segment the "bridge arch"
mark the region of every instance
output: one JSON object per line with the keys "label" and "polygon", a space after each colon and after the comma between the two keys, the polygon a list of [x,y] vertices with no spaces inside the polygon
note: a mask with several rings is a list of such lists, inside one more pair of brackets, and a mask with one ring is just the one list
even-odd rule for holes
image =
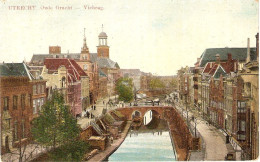
{"label": "bridge arch", "polygon": [[161,119],[161,113],[153,109],[150,109],[146,110],[143,116],[143,124],[146,125],[147,125],[153,121],[151,120],[155,120],[155,118],[160,119]]}
{"label": "bridge arch", "polygon": [[135,119],[133,118],[138,117],[142,118],[142,114],[141,111],[137,110],[134,110],[131,115],[131,119]]}

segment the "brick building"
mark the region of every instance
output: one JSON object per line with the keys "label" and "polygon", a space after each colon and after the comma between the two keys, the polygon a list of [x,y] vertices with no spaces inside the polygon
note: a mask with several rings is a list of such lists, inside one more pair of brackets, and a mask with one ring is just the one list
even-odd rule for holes
{"label": "brick building", "polygon": [[101,70],[99,70],[99,84],[98,88],[99,86],[98,94],[98,98],[106,98],[104,97],[108,96],[107,87],[107,77],[105,73]]}
{"label": "brick building", "polygon": [[64,94],[65,98],[65,101],[70,105],[73,116],[81,116],[82,110],[86,109],[86,99],[88,98],[89,90],[88,88],[89,84],[87,75],[75,61],[70,59],[62,58],[64,59],[58,58],[56,58],[52,59],[48,58],[44,60],[44,65],[41,76],[46,80],[47,80],[47,87],[49,91],[49,93],[53,89],[57,89]]}
{"label": "brick building", "polygon": [[[31,122],[33,118],[37,116],[38,111],[45,101],[46,94],[45,93],[45,85],[46,81],[39,79],[35,79],[30,72],[30,68],[24,63],[4,63],[0,65],[0,92],[1,100],[0,104],[1,110],[1,145],[2,153],[8,152],[12,148],[17,146],[21,143],[29,142],[30,134]],[[34,93],[34,87],[38,86],[37,94]],[[39,101],[40,101],[36,107],[34,107],[34,101]]]}
{"label": "brick building", "polygon": [[190,107],[192,106],[193,108],[194,92],[194,86],[193,75],[194,67],[190,67],[186,66],[185,68],[180,68],[182,69],[178,70],[178,85],[179,97],[180,101],[184,104],[188,104],[186,105]]}
{"label": "brick building", "polygon": [[[80,53],[61,53],[61,46],[51,46],[49,49],[49,54],[34,54],[29,64],[31,68],[38,69],[42,71],[44,60],[47,58],[66,58],[71,59],[76,61],[82,69],[86,72],[89,77],[89,89],[90,87],[89,96],[89,104],[93,104],[98,98],[99,94],[98,90],[101,89],[97,86],[100,86],[99,79],[99,70],[103,71],[107,78],[107,86],[106,84],[108,95],[113,95],[115,92],[115,83],[119,76],[119,70],[120,68],[117,62],[112,61],[109,57],[109,47],[107,41],[108,37],[106,33],[102,31],[98,37],[99,43],[97,47],[97,53],[90,53],[86,43],[86,38],[84,35],[83,46]],[[101,79],[102,81],[105,79]]]}

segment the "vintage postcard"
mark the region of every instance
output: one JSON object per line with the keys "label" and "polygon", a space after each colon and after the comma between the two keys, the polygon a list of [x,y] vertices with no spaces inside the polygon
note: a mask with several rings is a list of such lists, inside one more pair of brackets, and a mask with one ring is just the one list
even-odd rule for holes
{"label": "vintage postcard", "polygon": [[20,161],[188,161],[193,161],[258,160],[259,153],[259,0],[253,0],[100,0],[0,0],[0,73],[1,161]]}

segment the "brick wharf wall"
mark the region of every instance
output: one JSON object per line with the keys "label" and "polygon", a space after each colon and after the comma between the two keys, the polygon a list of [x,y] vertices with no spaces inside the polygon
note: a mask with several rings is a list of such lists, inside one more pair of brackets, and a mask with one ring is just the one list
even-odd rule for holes
{"label": "brick wharf wall", "polygon": [[[32,100],[31,95],[32,97],[32,87],[29,83],[29,77],[1,77],[0,83],[1,83],[0,89],[1,111],[1,138],[2,154],[5,150],[8,144],[10,149],[18,143],[18,139],[23,138],[23,142],[30,134],[30,123],[33,117]],[[4,101],[5,97],[8,97],[8,105],[4,111],[5,104],[4,106]],[[22,99],[24,96],[25,104],[22,109]],[[17,99],[17,104],[13,101]]]}

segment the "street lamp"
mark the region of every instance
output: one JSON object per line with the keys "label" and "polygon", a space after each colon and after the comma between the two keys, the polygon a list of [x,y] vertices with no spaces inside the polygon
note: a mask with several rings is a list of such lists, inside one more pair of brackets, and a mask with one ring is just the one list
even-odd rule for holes
{"label": "street lamp", "polygon": [[187,120],[186,123],[187,121],[187,127],[189,124],[188,119],[189,121],[188,114],[188,104],[187,99],[188,97],[186,93],[185,95],[185,102],[186,108],[186,112],[187,118],[186,116]]}

